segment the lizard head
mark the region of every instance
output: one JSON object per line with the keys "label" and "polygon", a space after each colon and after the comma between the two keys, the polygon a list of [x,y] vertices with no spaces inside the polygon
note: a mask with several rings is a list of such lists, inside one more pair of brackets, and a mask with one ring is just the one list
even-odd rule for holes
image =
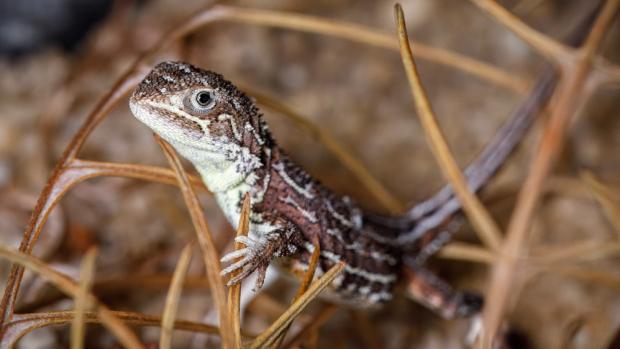
{"label": "lizard head", "polygon": [[246,131],[260,128],[260,117],[255,106],[249,98],[219,74],[179,62],[161,62],[149,73],[138,86],[130,100],[130,107],[136,117],[169,142],[188,143],[197,147],[208,147],[216,143],[233,143],[244,145]]}
{"label": "lizard head", "polygon": [[231,171],[232,164],[238,172],[246,174],[259,166],[264,143],[271,140],[267,130],[257,109],[252,101],[232,84],[217,73],[201,69],[185,63],[175,62],[164,62],[157,65],[141,82],[130,99],[130,107],[134,116],[171,144],[182,155],[190,160],[198,169],[208,173],[211,177],[220,175],[225,171]]}

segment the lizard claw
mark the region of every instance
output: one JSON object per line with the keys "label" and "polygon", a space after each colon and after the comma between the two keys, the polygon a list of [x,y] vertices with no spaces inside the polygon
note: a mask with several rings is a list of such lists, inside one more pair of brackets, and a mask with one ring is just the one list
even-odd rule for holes
{"label": "lizard claw", "polygon": [[268,241],[263,239],[256,239],[245,236],[237,236],[234,241],[244,244],[246,247],[232,251],[221,258],[221,262],[228,262],[239,259],[225,268],[220,273],[221,276],[226,276],[237,271],[239,273],[228,280],[227,286],[235,285],[239,283],[253,272],[259,270],[260,274],[255,286],[254,291],[258,290],[262,286],[264,275],[270,261]]}

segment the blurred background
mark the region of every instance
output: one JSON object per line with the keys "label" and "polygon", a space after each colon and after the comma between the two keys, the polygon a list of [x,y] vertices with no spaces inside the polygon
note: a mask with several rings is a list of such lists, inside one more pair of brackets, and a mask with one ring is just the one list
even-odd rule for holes
{"label": "blurred background", "polygon": [[[156,44],[162,35],[211,4],[207,1],[0,0],[0,244],[16,248],[38,197],[58,158],[96,103],[141,53]],[[217,22],[160,52],[150,63],[182,56],[193,64],[219,72],[237,84],[277,99],[329,132],[364,165],[404,206],[430,196],[444,183],[416,117],[398,52],[329,37],[238,23]],[[96,245],[99,251],[94,292],[112,308],[160,315],[169,279],[182,248],[195,234],[178,188],[119,178],[100,178],[83,182],[70,191],[53,212],[34,254],[68,275],[76,276],[85,251]],[[551,177],[529,241],[533,253],[563,251],[581,243],[618,243],[620,227],[595,197],[581,174],[589,170],[604,184],[613,207],[620,208],[620,91],[617,86],[599,90],[587,100],[571,130],[559,165]],[[515,292],[507,318],[516,348],[611,348],[620,324],[620,262],[617,249],[610,253],[597,251],[573,263],[597,274],[577,275],[551,269],[531,271]],[[402,2],[412,40],[466,55],[503,69],[524,83],[533,82],[545,61],[518,38],[465,0],[408,0]],[[422,77],[441,125],[459,163],[465,165],[477,154],[525,95],[440,64],[419,60]],[[318,347],[361,348],[462,348],[469,324],[467,320],[445,321],[401,296],[381,311],[361,312],[339,309],[319,330]],[[335,191],[351,195],[369,209],[386,211],[324,146],[279,113],[264,109],[265,116],[281,146],[309,171]],[[149,130],[134,119],[124,101],[96,128],[78,157],[83,159],[168,166]],[[224,1],[226,5],[294,12],[363,25],[394,36],[393,1],[364,0],[266,1]],[[585,0],[503,0],[498,2],[535,28],[555,38],[561,39],[592,4]],[[537,126],[482,197],[494,216],[505,227],[540,133]],[[257,334],[279,315],[291,298],[296,286],[284,281],[262,292],[250,306],[243,327]],[[457,287],[485,291],[489,268],[482,263],[434,258],[429,266]],[[20,295],[18,312],[71,309],[73,302],[27,272]],[[189,274],[196,282],[184,290],[178,318],[202,322],[212,305],[203,278],[204,270],[196,249]],[[68,326],[38,329],[22,339],[20,348],[68,348]],[[225,249],[233,233],[212,199],[203,192],[201,196],[210,227],[221,249]],[[606,36],[602,53],[610,62],[620,63],[620,25],[617,19]],[[112,348],[117,346],[110,335],[98,325],[88,327],[87,348]],[[174,345],[178,348],[203,348],[208,339],[189,332],[175,332]],[[146,328],[139,331],[145,343],[157,344],[159,328]],[[456,236],[459,241],[477,242],[472,229],[466,224]],[[5,280],[10,264],[0,263],[0,277]]]}

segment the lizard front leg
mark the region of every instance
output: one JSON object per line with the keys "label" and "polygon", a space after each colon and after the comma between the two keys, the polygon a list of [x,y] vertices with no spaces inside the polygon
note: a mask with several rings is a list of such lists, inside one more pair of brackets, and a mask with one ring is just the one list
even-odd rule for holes
{"label": "lizard front leg", "polygon": [[287,256],[296,252],[301,242],[301,232],[295,224],[284,218],[279,217],[274,214],[263,214],[262,221],[267,221],[272,222],[274,229],[268,232],[251,231],[250,236],[239,236],[234,240],[241,243],[246,247],[230,252],[221,259],[222,262],[228,262],[239,259],[221,271],[222,276],[228,275],[239,270],[238,274],[230,278],[227,284],[229,286],[237,284],[255,271],[259,272],[254,289],[256,291],[262,287],[267,269],[271,261],[276,258]]}

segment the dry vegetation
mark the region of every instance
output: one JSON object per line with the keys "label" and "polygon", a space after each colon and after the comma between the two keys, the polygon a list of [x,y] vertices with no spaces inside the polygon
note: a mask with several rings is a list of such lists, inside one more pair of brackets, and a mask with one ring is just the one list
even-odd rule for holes
{"label": "dry vegetation", "polygon": [[[180,2],[150,1],[137,13],[130,2],[121,1],[76,57],[50,51],[16,63],[1,62],[0,147],[0,213],[2,276],[6,286],[0,307],[0,345],[7,348],[18,341],[23,348],[63,347],[202,348],[206,345],[231,347],[462,348],[468,321],[444,321],[401,296],[380,311],[358,312],[315,299],[343,265],[338,265],[313,283],[311,273],[301,283],[284,281],[258,294],[240,321],[238,288],[226,289],[219,277],[219,254],[232,247],[233,233],[198,179],[164,142],[156,140],[129,115],[126,96],[154,62],[175,57],[221,72],[256,97],[284,149],[330,187],[353,196],[370,208],[396,212],[427,196],[442,184],[440,173],[456,187],[470,222],[432,263],[432,267],[458,287],[476,289],[487,295],[483,321],[486,331],[478,347],[486,347],[505,321],[536,348],[610,348],[620,326],[620,155],[620,92],[620,51],[617,15],[620,0],[608,0],[584,45],[574,50],[556,41],[591,4],[587,1],[418,0],[406,2],[395,23],[390,1],[297,1],[209,5],[195,1]],[[481,148],[524,95],[546,58],[560,69],[563,78],[543,119],[490,188],[479,198],[466,191],[457,164],[464,165]],[[237,234],[247,233],[247,217],[243,217]],[[422,123],[417,123],[411,91]],[[409,49],[405,20],[414,46]],[[216,310],[220,326],[214,324]]]}

